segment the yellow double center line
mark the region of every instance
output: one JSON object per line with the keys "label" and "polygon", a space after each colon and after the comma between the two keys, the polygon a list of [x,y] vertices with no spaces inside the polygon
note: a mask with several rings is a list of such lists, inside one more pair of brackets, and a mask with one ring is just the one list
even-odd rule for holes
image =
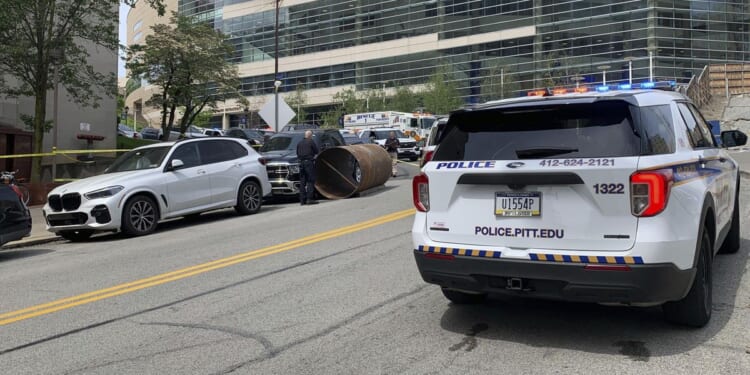
{"label": "yellow double center line", "polygon": [[296,240],[259,249],[201,264],[99,290],[70,297],[18,310],[0,314],[0,326],[5,325],[43,315],[113,297],[197,275],[236,264],[301,247],[366,229],[408,217],[415,213],[412,209],[397,212],[366,221],[305,237]]}

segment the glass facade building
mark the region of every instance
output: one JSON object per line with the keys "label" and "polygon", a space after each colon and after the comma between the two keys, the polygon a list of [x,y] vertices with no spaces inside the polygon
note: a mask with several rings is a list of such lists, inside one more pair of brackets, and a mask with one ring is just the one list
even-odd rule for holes
{"label": "glass facade building", "polygon": [[[651,73],[655,79],[686,82],[707,64],[744,62],[749,60],[750,1],[742,0],[417,0],[284,0],[279,7],[279,47],[275,46],[276,2],[268,0],[179,0],[179,11],[210,23],[228,35],[236,50],[232,61],[238,64],[242,80],[242,90],[248,97],[273,93],[273,62],[278,53],[282,93],[301,87],[307,91],[312,103],[323,107],[340,88],[354,86],[359,90],[389,88],[406,85],[414,87],[424,84],[440,65],[447,68],[467,104],[503,96],[516,96],[528,90],[542,87],[623,82],[648,80]],[[502,90],[489,90],[488,86],[497,86],[499,81]]]}

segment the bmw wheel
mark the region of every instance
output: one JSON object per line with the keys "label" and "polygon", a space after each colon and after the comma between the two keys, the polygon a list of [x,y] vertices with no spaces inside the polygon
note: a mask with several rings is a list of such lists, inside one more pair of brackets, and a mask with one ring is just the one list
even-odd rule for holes
{"label": "bmw wheel", "polygon": [[122,218],[122,231],[129,236],[140,236],[148,234],[155,230],[158,222],[158,210],[154,201],[146,195],[139,195],[130,199],[125,205]]}
{"label": "bmw wheel", "polygon": [[243,182],[238,192],[237,203],[235,210],[242,215],[255,214],[260,210],[262,203],[262,196],[261,189],[258,183],[249,179],[248,181]]}

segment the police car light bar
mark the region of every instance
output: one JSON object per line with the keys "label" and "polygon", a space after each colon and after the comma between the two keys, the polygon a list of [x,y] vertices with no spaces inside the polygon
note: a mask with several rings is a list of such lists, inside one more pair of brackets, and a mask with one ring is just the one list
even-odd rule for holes
{"label": "police car light bar", "polygon": [[[659,82],[646,82],[630,84],[606,85],[596,86],[595,89],[598,92],[607,92],[613,90],[622,91],[644,89],[652,89],[673,90],[676,85],[676,81],[661,81]],[[591,91],[588,87],[583,86],[569,89],[561,88],[550,89],[532,90],[527,92],[527,96],[540,96],[561,95],[571,93],[586,93]]]}

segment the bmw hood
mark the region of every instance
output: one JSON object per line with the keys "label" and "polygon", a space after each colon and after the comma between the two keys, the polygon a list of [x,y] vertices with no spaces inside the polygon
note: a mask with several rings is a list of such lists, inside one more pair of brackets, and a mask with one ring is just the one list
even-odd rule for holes
{"label": "bmw hood", "polygon": [[141,176],[152,173],[153,169],[147,170],[131,171],[112,173],[107,173],[96,176],[90,177],[67,183],[52,190],[49,194],[62,194],[76,192],[83,194],[96,190],[117,185],[127,186],[133,184],[133,180],[138,178]]}

